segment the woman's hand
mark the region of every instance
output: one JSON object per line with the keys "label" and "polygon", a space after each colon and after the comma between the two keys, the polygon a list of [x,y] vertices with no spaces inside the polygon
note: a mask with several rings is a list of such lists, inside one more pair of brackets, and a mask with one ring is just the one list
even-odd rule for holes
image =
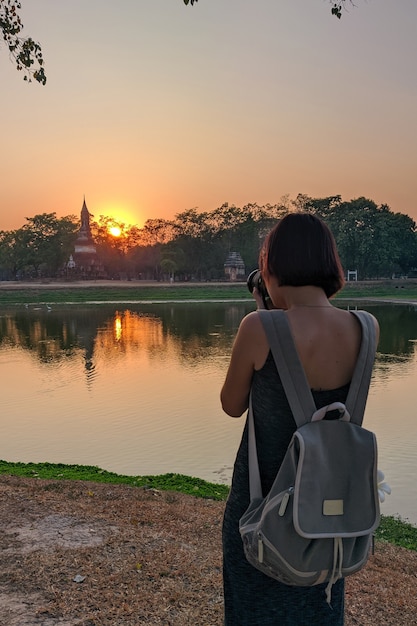
{"label": "woman's hand", "polygon": [[263,298],[258,289],[255,287],[253,290],[252,294],[257,304],[257,309],[266,309],[265,303]]}
{"label": "woman's hand", "polygon": [[270,310],[276,308],[273,303],[270,297],[269,296],[265,297],[263,297],[257,288],[254,288],[252,293],[257,304],[257,308],[258,310],[263,309]]}

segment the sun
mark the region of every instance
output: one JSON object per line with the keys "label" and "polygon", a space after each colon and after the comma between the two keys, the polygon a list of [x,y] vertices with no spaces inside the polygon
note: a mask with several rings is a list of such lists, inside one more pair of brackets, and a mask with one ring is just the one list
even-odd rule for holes
{"label": "sun", "polygon": [[109,229],[109,233],[114,237],[120,237],[120,236],[122,232],[121,228],[118,226],[111,226]]}
{"label": "sun", "polygon": [[[126,229],[128,230],[132,225],[139,228],[137,218],[141,215],[141,211],[129,203],[122,203],[119,198],[112,200],[108,200],[103,202],[99,202],[99,206],[95,212],[98,215],[102,216],[108,220],[108,232],[116,237],[123,236]],[[122,226],[122,234],[111,233],[109,228]],[[140,219],[140,224],[142,224],[145,220]]]}

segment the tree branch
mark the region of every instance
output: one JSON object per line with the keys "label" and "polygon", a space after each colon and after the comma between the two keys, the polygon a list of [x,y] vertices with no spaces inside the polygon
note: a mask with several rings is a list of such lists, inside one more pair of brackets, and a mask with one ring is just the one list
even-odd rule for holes
{"label": "tree branch", "polygon": [[21,3],[17,0],[0,0],[0,35],[6,44],[10,56],[14,61],[17,71],[24,71],[24,80],[30,82],[33,80],[45,85],[46,79],[43,56],[40,44],[34,41],[31,37],[25,38],[19,36],[23,28],[19,12],[21,8]]}
{"label": "tree branch", "polygon": [[[350,2],[349,3],[353,5],[353,0],[339,0],[337,1],[333,0],[329,0],[332,6],[331,10],[331,14],[340,19],[342,16],[342,11],[346,9],[346,3]],[[185,5],[189,4],[193,5],[199,1],[197,0],[183,0]]]}

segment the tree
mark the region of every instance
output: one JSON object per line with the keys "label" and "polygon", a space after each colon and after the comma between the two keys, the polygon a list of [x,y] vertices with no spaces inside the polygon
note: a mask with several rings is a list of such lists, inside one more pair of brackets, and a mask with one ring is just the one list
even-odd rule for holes
{"label": "tree", "polygon": [[304,194],[298,194],[295,200],[292,202],[292,206],[298,211],[310,212],[325,220],[329,218],[340,204],[342,200],[340,195],[332,196],[324,198],[312,198]]}
{"label": "tree", "polygon": [[[325,199],[314,200],[309,198],[307,206],[316,208],[315,213],[324,218],[334,234],[344,270],[358,270],[359,279],[387,277],[400,272],[406,274],[415,266],[417,258],[416,253],[417,249],[416,226],[414,221],[408,216],[398,213],[393,213],[387,205],[377,206],[372,200],[362,197],[346,202],[341,202],[339,195]],[[327,210],[322,211],[325,205]]]}
{"label": "tree", "polygon": [[140,231],[141,245],[150,246],[167,243],[169,241],[173,238],[173,224],[171,221],[160,218],[148,219]]}
{"label": "tree", "polygon": [[[412,270],[417,269],[417,233],[416,224],[412,218],[407,215],[398,212],[394,213],[390,213],[389,228],[390,236],[396,243],[396,261],[401,270],[404,274],[408,274]],[[382,205],[381,209],[389,209],[386,205]]]}
{"label": "tree", "polygon": [[200,213],[194,208],[185,211],[176,215],[173,223],[173,227],[175,235],[173,241],[170,245],[171,252],[177,248],[183,251],[185,260],[183,269],[185,278],[193,277],[200,280],[204,277],[207,254],[207,243],[209,239],[209,231],[206,220],[207,213]]}
{"label": "tree", "polygon": [[23,268],[32,269],[37,276],[41,274],[54,277],[68,259],[72,251],[78,228],[75,216],[57,218],[56,213],[44,213],[26,218],[27,223],[17,231]]}
{"label": "tree", "polygon": [[17,230],[9,231],[0,231],[0,272],[2,280],[16,279],[20,271],[24,269],[25,265],[25,261],[23,253],[25,248],[24,235],[21,228]]}
{"label": "tree", "polygon": [[[353,0],[339,0],[335,2],[334,0],[329,0],[330,4],[332,5],[331,10],[331,14],[340,19],[342,16],[342,11],[346,9],[346,4],[353,4]],[[184,4],[186,5],[190,4],[193,5],[199,1],[197,0],[184,0]]]}
{"label": "tree", "polygon": [[30,37],[25,38],[20,36],[23,26],[19,13],[22,3],[18,0],[0,0],[0,36],[4,41],[15,64],[18,71],[24,71],[24,80],[31,82],[33,79],[43,85],[46,85],[46,79],[43,56],[40,44],[36,42]]}
{"label": "tree", "polygon": [[78,227],[75,216],[69,216],[57,219],[56,213],[43,213],[30,218],[26,218],[27,222],[23,227],[12,233],[13,237],[4,237],[3,241],[9,245],[9,253],[15,260],[14,265],[19,269],[28,272],[34,276],[44,275],[53,276],[57,274],[71,254]]}
{"label": "tree", "polygon": [[108,274],[113,277],[130,276],[132,272],[133,260],[131,263],[132,255],[132,251],[138,246],[143,246],[149,243],[147,236],[144,236],[143,231],[136,226],[129,225],[118,221],[112,217],[100,215],[99,220],[91,222],[91,230],[93,239],[97,247],[98,254],[105,267]]}

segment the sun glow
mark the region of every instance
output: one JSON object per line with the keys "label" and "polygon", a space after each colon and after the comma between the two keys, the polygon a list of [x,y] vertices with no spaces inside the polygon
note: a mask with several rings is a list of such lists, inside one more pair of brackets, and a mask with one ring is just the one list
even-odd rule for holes
{"label": "sun glow", "polygon": [[109,229],[109,233],[114,237],[120,237],[120,236],[122,232],[121,228],[118,226],[111,226]]}
{"label": "sun glow", "polygon": [[111,226],[123,225],[127,228],[134,226],[140,228],[144,221],[141,214],[141,211],[130,204],[115,200],[113,201],[98,202],[93,212],[96,216],[103,216],[110,220]]}

